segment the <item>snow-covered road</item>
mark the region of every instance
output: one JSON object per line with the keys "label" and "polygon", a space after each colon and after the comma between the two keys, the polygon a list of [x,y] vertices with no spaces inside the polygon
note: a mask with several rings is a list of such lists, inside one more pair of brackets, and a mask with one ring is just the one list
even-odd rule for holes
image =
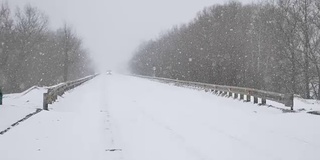
{"label": "snow-covered road", "polygon": [[102,159],[107,160],[212,160],[220,159],[233,160],[254,160],[258,159],[275,160],[281,159],[300,160],[318,160],[320,151],[320,117],[304,113],[283,113],[279,110],[260,106],[214,95],[205,92],[173,86],[134,77],[118,75],[102,75],[94,79],[66,94],[50,107],[50,112],[42,111],[0,137],[0,160],[19,160],[23,159],[42,160],[98,160]]}

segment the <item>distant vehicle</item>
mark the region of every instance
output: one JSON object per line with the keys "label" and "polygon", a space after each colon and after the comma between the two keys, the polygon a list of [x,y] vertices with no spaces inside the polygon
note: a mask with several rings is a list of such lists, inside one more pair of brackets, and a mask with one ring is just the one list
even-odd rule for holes
{"label": "distant vehicle", "polygon": [[107,75],[111,75],[112,73],[112,71],[111,70],[107,70],[106,73]]}

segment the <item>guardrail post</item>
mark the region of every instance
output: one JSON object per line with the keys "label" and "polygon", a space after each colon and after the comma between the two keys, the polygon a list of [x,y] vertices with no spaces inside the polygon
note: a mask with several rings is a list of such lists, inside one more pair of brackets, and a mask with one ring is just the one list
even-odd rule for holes
{"label": "guardrail post", "polygon": [[231,97],[232,97],[232,92],[228,92],[228,96]]}
{"label": "guardrail post", "polygon": [[251,102],[251,95],[246,95],[246,102]]}
{"label": "guardrail post", "polygon": [[254,97],[254,104],[257,104],[258,102],[258,97]]}
{"label": "guardrail post", "polygon": [[293,110],[294,102],[294,95],[292,94],[285,94],[285,106],[290,107],[291,107],[291,110]]}
{"label": "guardrail post", "polygon": [[222,96],[226,96],[227,94],[228,93],[224,91],[222,94]]}
{"label": "guardrail post", "polygon": [[242,94],[240,94],[240,100],[243,100],[244,99],[244,95]]}
{"label": "guardrail post", "polygon": [[263,97],[261,102],[263,102],[260,104],[265,105],[266,105],[266,99],[264,98]]}
{"label": "guardrail post", "polygon": [[236,93],[234,93],[234,99],[237,99],[238,98],[238,94]]}
{"label": "guardrail post", "polygon": [[43,96],[43,108],[44,110],[48,110],[48,106],[47,97],[48,93],[44,93]]}

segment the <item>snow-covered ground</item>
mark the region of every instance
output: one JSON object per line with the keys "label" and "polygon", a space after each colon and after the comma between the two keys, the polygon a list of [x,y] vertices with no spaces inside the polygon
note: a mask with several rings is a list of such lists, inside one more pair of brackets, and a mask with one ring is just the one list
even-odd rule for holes
{"label": "snow-covered ground", "polygon": [[[313,115],[302,112],[296,113],[284,113],[280,110],[270,107],[254,105],[200,91],[160,83],[135,77],[116,75],[102,75],[67,93],[50,107],[50,111],[42,111],[0,137],[0,160],[11,160],[29,159],[36,160],[68,160],[72,159],[83,160],[116,159],[135,160],[196,160],[203,159],[250,160],[263,159],[318,160],[320,151],[320,116]],[[3,119],[0,111],[0,122],[7,121],[7,116]],[[14,115],[14,110],[10,114]],[[311,104],[317,106],[320,104]]]}
{"label": "snow-covered ground", "polygon": [[3,100],[3,105],[0,106],[0,132],[6,129],[11,125],[19,120],[23,118],[27,115],[33,112],[38,108],[42,108],[43,97],[43,93],[47,91],[47,89],[35,86],[29,89],[24,92],[15,94],[8,94],[4,95]]}

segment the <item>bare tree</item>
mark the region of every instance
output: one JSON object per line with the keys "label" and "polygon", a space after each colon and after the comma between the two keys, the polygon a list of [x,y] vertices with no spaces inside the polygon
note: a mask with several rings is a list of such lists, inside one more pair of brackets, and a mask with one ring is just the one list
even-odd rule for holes
{"label": "bare tree", "polygon": [[0,13],[0,86],[4,85],[5,82],[8,81],[10,75],[8,69],[9,65],[8,61],[10,56],[10,51],[12,51],[13,46],[12,46],[14,38],[13,27],[13,21],[11,17],[10,16],[10,9],[7,3],[3,3],[1,4]]}
{"label": "bare tree", "polygon": [[70,65],[74,63],[77,59],[78,58],[77,53],[79,53],[81,49],[82,42],[81,41],[77,36],[71,27],[66,23],[65,23],[63,27],[64,28],[59,29],[58,32],[59,41],[62,53],[63,53],[63,80],[66,81],[70,78],[68,78],[70,67]]}
{"label": "bare tree", "polygon": [[82,46],[81,40],[72,29],[66,24],[60,29],[56,31],[53,31],[48,28],[48,17],[38,9],[27,4],[22,10],[18,7],[13,17],[11,14],[10,9],[7,3],[2,3],[0,9],[0,84],[6,93],[19,92],[33,85],[52,85],[66,80],[79,78],[93,73],[92,63],[87,51]]}
{"label": "bare tree", "polygon": [[15,76],[12,78],[13,89],[16,90],[24,89],[27,86],[23,83],[29,79],[26,73],[31,70],[26,69],[29,67],[32,60],[33,56],[43,41],[46,34],[48,30],[48,17],[42,12],[36,8],[30,5],[26,5],[23,9],[17,8],[15,19],[16,24],[15,28],[17,35],[17,42],[15,47],[18,48],[18,52],[16,56],[16,63],[17,65],[13,67],[14,69],[13,71]]}
{"label": "bare tree", "polygon": [[1,49],[0,56],[1,54],[0,64],[0,68],[2,69],[5,67],[9,57],[9,54],[10,46],[12,43],[13,37],[12,39],[13,31],[13,21],[10,16],[10,9],[7,3],[3,3],[2,5],[1,3],[0,16],[0,41]]}

